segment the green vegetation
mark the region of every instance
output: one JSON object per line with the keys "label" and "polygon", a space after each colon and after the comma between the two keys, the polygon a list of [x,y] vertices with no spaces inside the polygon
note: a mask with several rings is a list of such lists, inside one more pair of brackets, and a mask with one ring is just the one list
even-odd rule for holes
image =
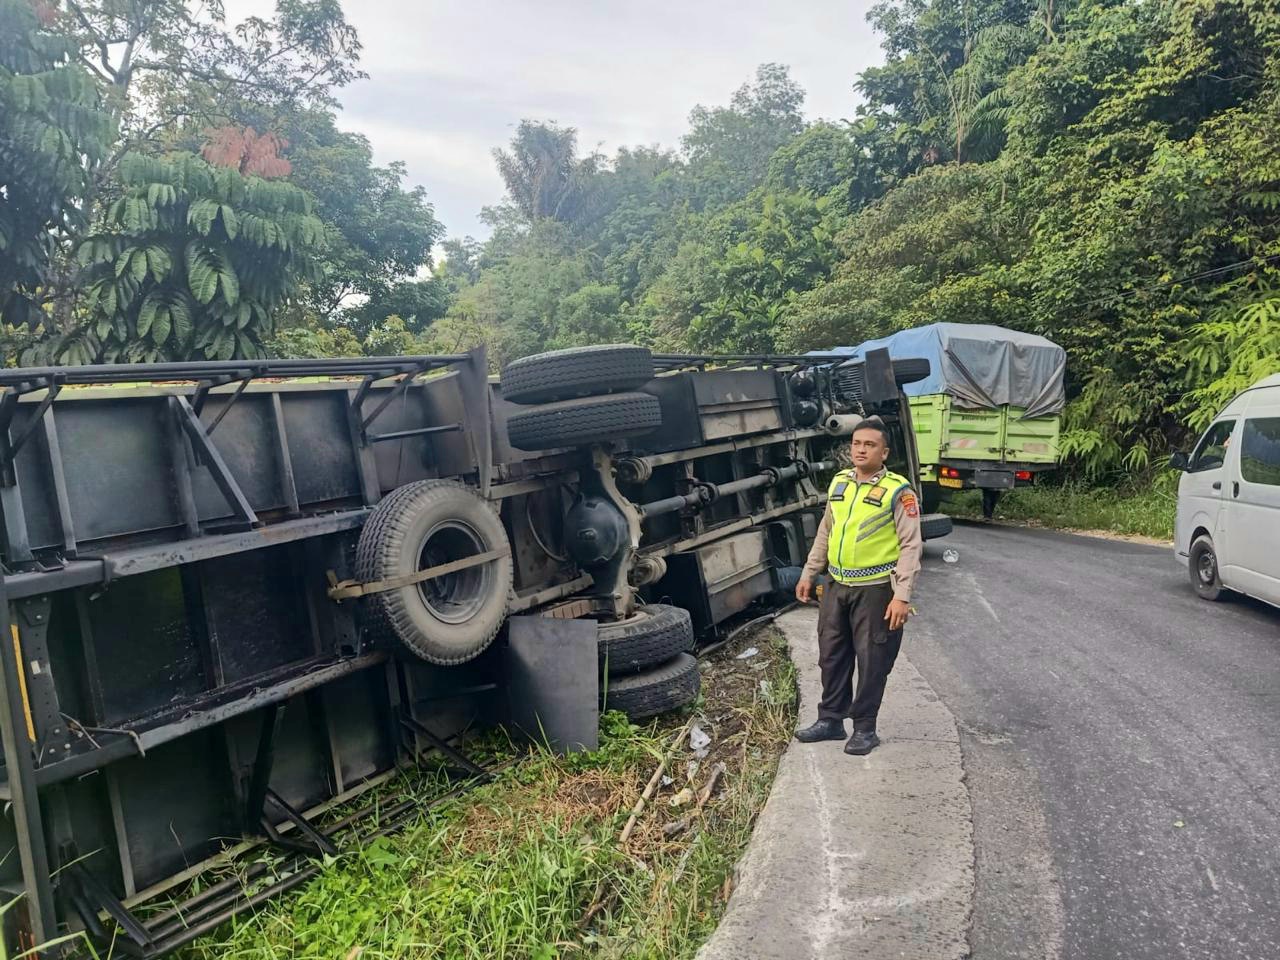
{"label": "green vegetation", "polygon": [[[996,519],[1076,531],[1094,531],[1172,540],[1176,499],[1175,493],[1164,484],[1137,488],[1132,486],[1092,487],[1082,484],[1067,484],[1061,486],[1043,485],[1019,489],[1003,495],[996,509]],[[942,510],[957,517],[979,520],[982,516],[980,498],[976,491],[968,491],[944,502]]]}
{"label": "green vegetation", "polygon": [[0,0],[0,348],[7,363],[76,363],[360,352],[388,320],[414,334],[445,313],[449,292],[444,280],[417,276],[432,265],[431,248],[444,234],[421,188],[404,189],[404,166],[375,167],[367,140],[336,128],[333,92],[358,76],[359,42],[336,0],[279,0],[274,15],[228,24],[221,5],[174,0],[77,0],[62,5],[35,0]]}
{"label": "green vegetation", "polygon": [[[542,349],[627,338],[672,351],[800,350],[846,344],[935,320],[996,323],[1049,336],[1069,351],[1065,450],[1075,476],[1103,484],[1148,471],[1242,386],[1280,366],[1280,10],[1269,0],[880,0],[868,14],[886,61],[850,79],[860,98],[848,119],[805,121],[804,96],[784,65],[766,64],[723,105],[694,107],[679,145],[579,154],[576,130],[527,118],[495,158],[508,198],[483,212],[493,236],[444,240],[445,262],[432,264],[431,249],[445,234],[420,188],[405,189],[403,165],[373,166],[368,142],[338,129],[334,93],[359,74],[360,43],[335,0],[281,0],[273,17],[226,24],[219,5],[176,0],[79,0],[65,8],[33,0],[0,0],[0,344],[9,362],[441,351],[486,344],[495,366]],[[218,188],[182,199],[188,221],[181,224],[157,170],[191,170],[209,165]],[[272,259],[273,283],[243,275],[253,247]],[[243,212],[271,224],[232,237]],[[208,221],[204,201],[232,211]],[[241,211],[240,196],[267,203]],[[164,248],[166,260],[135,254]]]}
{"label": "green vegetation", "polygon": [[1263,0],[883,0],[868,15],[882,39],[887,61],[854,80],[863,100],[850,121],[803,123],[803,93],[781,66],[767,65],[723,107],[695,107],[680,150],[628,149],[609,157],[576,155],[573,130],[525,122],[498,161],[511,199],[488,212],[495,236],[472,254],[440,331],[488,345],[497,362],[550,347],[625,337],[673,350],[803,350],[851,343],[934,320],[992,322],[1049,336],[1069,351],[1065,452],[1076,473],[1096,482],[1147,471],[1243,385],[1280,367],[1280,11]]}
{"label": "green vegetation", "polygon": [[[638,728],[616,712],[604,715],[599,751],[564,758],[540,751],[511,765],[492,782],[431,809],[406,830],[335,858],[295,895],[266,904],[181,953],[183,960],[294,958],[379,960],[446,957],[464,960],[504,957],[550,960],[555,957],[656,958],[692,957],[722,914],[733,872],[771,785],[778,758],[795,725],[795,678],[780,632],[769,630],[745,637],[704,664],[703,697],[691,712],[713,740],[709,754],[692,766],[693,756],[684,744],[671,755],[672,784],[661,786],[626,844],[618,838],[636,799],[690,716],[674,716]],[[719,762],[727,769],[700,814],[695,800],[672,807],[669,802],[685,785],[699,791]],[[396,799],[407,792],[425,800],[445,789],[443,780],[427,773],[418,784],[396,783]],[[493,760],[512,756],[510,744],[492,739],[485,748]],[[733,657],[750,643],[762,652],[747,662]],[[684,819],[685,830],[663,829]]]}

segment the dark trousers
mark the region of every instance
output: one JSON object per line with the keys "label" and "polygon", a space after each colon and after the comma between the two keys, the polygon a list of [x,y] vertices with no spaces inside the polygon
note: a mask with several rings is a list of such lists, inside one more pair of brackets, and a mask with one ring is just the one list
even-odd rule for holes
{"label": "dark trousers", "polygon": [[[820,605],[818,629],[819,657],[823,693],[818,712],[820,718],[841,720],[851,716],[855,730],[874,731],[887,680],[898,655],[902,639],[902,630],[889,631],[885,614],[893,593],[891,583],[851,586],[831,582],[825,587]],[[856,697],[853,690],[855,663],[857,676]]]}

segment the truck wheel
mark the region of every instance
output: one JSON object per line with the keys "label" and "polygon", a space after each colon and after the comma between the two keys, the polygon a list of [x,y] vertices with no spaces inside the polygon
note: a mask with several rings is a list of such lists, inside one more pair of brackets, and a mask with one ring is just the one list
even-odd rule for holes
{"label": "truck wheel", "polygon": [[911,358],[893,361],[892,366],[896,383],[900,386],[920,381],[928,377],[931,369],[929,360],[922,358]]}
{"label": "truck wheel", "polygon": [[531,404],[632,390],[644,384],[655,375],[651,354],[646,348],[623,343],[597,346],[577,347],[538,354],[514,361],[505,368],[501,377],[502,396],[515,403]]}
{"label": "truck wheel", "polygon": [[602,709],[621,710],[630,720],[640,720],[676,709],[692,702],[700,691],[700,674],[697,657],[683,652],[664,664],[638,674],[608,681],[601,698]]}
{"label": "truck wheel", "polygon": [[921,518],[921,528],[922,538],[927,541],[943,537],[951,533],[953,529],[953,523],[951,517],[943,514],[927,514]]}
{"label": "truck wheel", "polygon": [[443,666],[471,660],[489,646],[507,616],[512,580],[512,561],[509,541],[499,517],[475,491],[454,481],[428,480],[404,485],[385,497],[374,509],[363,527],[357,546],[355,572],[360,583],[372,583],[488,552],[501,552],[498,558],[426,581],[365,596],[365,625],[375,638],[384,638],[416,657]]}
{"label": "truck wheel", "polygon": [[507,425],[510,443],[519,449],[533,451],[575,446],[645,434],[659,427],[662,421],[660,404],[656,397],[642,393],[621,393],[607,396],[576,399],[544,404],[510,415]]}
{"label": "truck wheel", "polygon": [[1219,601],[1225,598],[1226,591],[1219,576],[1216,554],[1212,540],[1208,535],[1202,535],[1194,540],[1189,552],[1189,567],[1191,582],[1197,593],[1203,600]]}
{"label": "truck wheel", "polygon": [[682,608],[659,604],[651,604],[640,608],[629,618],[609,623],[599,623],[599,666],[611,676],[629,675],[669,660],[678,654],[691,651],[695,643],[690,613]]}

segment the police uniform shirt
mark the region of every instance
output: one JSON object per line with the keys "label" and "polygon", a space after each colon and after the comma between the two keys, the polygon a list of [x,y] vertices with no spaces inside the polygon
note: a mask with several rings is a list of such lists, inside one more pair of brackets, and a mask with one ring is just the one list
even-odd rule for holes
{"label": "police uniform shirt", "polygon": [[[894,599],[909,602],[921,567],[923,540],[921,533],[919,501],[914,492],[908,487],[896,496],[893,505],[894,522],[901,551],[894,570],[885,576],[863,582],[858,585],[889,582],[893,584]],[[828,566],[828,550],[832,519],[831,507],[828,503],[803,570],[804,577],[812,579],[825,572]],[[859,481],[863,484],[875,484],[884,478],[888,469],[881,469],[868,481]]]}

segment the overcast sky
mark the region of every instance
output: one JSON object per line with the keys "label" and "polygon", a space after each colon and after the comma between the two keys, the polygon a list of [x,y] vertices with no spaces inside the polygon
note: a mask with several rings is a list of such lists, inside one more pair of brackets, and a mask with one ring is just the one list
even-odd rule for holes
{"label": "overcast sky", "polygon": [[[346,15],[358,30],[364,46],[362,67],[371,76],[341,91],[340,126],[368,136],[379,164],[404,160],[411,182],[423,185],[449,235],[487,235],[477,216],[481,207],[499,201],[504,192],[490,150],[507,142],[521,118],[552,120],[578,129],[581,148],[658,143],[675,148],[694,104],[723,104],[762,62],[784,62],[807,93],[806,113],[809,118],[851,118],[857,99],[851,84],[860,69],[881,61],[878,43],[864,19],[872,0],[628,0],[505,0],[344,0]],[[275,0],[227,0],[228,20],[272,13]]]}

